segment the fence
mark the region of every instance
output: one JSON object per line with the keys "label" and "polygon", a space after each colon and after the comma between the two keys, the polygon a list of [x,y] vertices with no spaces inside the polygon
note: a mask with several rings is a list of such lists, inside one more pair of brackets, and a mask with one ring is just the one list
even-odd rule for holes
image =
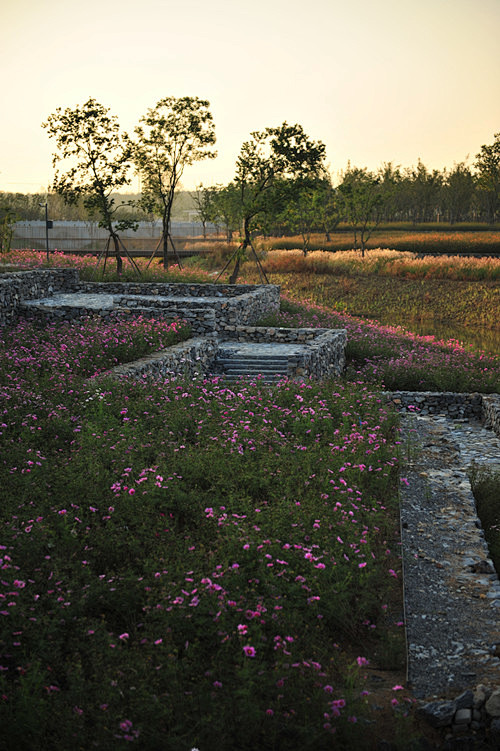
{"label": "fence", "polygon": [[[70,221],[54,221],[52,228],[48,230],[49,242],[49,249],[64,252],[86,252],[90,253],[104,250],[108,236],[107,231],[98,227],[96,222]],[[156,248],[162,235],[162,226],[160,221],[153,222],[140,222],[137,231],[127,230],[119,233],[122,240],[128,250],[136,251],[151,252]],[[46,250],[46,232],[45,221],[17,222],[14,226],[11,247],[21,249],[26,248],[38,250]],[[180,246],[188,239],[203,238],[203,225],[199,222],[184,222],[180,221],[171,223],[171,236],[178,241]],[[218,229],[212,224],[207,224],[205,230],[207,237],[217,235]]]}

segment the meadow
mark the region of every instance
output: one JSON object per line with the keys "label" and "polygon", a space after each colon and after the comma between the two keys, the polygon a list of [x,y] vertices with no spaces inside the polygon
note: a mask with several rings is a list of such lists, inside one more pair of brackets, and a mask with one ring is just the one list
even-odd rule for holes
{"label": "meadow", "polygon": [[[370,709],[369,668],[400,668],[404,663],[397,514],[399,454],[396,420],[377,395],[360,384],[282,384],[274,389],[259,382],[230,388],[215,379],[134,384],[101,379],[91,356],[85,366],[79,353],[104,344],[112,363],[117,332],[74,324],[42,330],[23,320],[3,336],[1,347],[2,376],[1,471],[2,490],[0,719],[5,749],[121,748],[128,741],[143,749],[220,748],[327,748],[335,741],[362,748]],[[386,711],[406,714],[410,699],[397,685],[386,700]]]}
{"label": "meadow", "polygon": [[[347,327],[349,368],[339,381],[267,384],[260,381],[230,384],[216,378],[174,379],[162,382],[113,380],[102,374],[110,367],[190,334],[182,323],[116,322],[110,327],[94,320],[41,328],[25,320],[1,333],[0,473],[3,492],[0,597],[0,722],[5,750],[119,749],[130,743],[141,749],[297,749],[373,749],[382,738],[405,750],[420,730],[414,720],[412,696],[404,689],[405,652],[399,531],[398,494],[408,448],[400,443],[397,418],[379,393],[385,388],[500,392],[500,358],[449,342],[438,342],[284,295],[281,313],[271,322],[283,325]],[[148,274],[170,279],[213,279],[205,269],[173,270],[168,277],[158,266]],[[79,265],[83,275],[92,273],[95,260],[55,258],[53,264]],[[22,257],[43,266],[43,253]]]}
{"label": "meadow", "polygon": [[[368,250],[380,248],[390,248],[397,251],[419,254],[425,253],[454,255],[465,254],[478,257],[484,254],[500,257],[500,232],[497,226],[488,229],[466,224],[450,226],[436,224],[422,225],[417,228],[402,224],[393,224],[377,228],[367,242],[366,246]],[[330,240],[325,240],[325,234],[312,234],[310,238],[310,250],[349,251],[353,248],[353,230],[342,226],[330,234]],[[303,241],[301,237],[266,238],[262,243],[263,250],[291,250],[302,247]]]}

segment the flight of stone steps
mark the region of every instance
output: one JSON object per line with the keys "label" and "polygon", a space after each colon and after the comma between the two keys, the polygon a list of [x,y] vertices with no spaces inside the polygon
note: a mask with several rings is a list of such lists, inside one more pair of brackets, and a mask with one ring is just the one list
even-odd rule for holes
{"label": "flight of stone steps", "polygon": [[259,377],[266,381],[271,382],[279,380],[287,376],[288,364],[288,357],[285,355],[270,355],[258,353],[254,354],[223,352],[217,358],[215,362],[215,374],[222,375],[229,380],[236,380],[241,377],[249,379],[255,379]]}

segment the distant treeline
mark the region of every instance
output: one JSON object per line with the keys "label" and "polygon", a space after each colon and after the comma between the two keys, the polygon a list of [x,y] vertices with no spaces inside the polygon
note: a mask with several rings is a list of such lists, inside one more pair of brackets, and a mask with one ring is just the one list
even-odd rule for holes
{"label": "distant treeline", "polygon": [[[430,170],[420,160],[416,167],[402,168],[386,162],[376,173],[349,165],[335,181],[324,169],[318,176],[304,180],[281,178],[274,179],[274,188],[252,220],[252,233],[272,237],[302,236],[304,253],[311,249],[310,238],[313,233],[322,233],[327,241],[336,230],[349,226],[354,233],[354,247],[364,248],[374,230],[389,224],[399,224],[400,228],[424,230],[439,222],[440,229],[457,230],[491,227],[500,219],[500,138],[497,134],[494,146],[483,146],[472,168],[462,161],[451,169]],[[226,185],[202,186],[194,191],[178,191],[175,195],[172,218],[177,221],[200,221],[204,227],[213,222],[230,240],[242,227],[242,204],[238,184],[232,182]],[[81,199],[70,205],[57,193],[42,194],[0,193],[0,221],[36,220],[44,219],[46,201],[49,219],[60,221],[69,220],[92,221]],[[117,218],[139,221],[153,221],[159,217],[153,212],[148,214],[140,205],[141,194],[116,193],[114,203],[120,207]]]}

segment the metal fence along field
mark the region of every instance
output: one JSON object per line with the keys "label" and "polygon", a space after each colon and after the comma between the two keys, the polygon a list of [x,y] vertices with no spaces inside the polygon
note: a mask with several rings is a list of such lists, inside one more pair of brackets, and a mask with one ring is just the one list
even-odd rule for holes
{"label": "metal fence along field", "polygon": [[[104,250],[109,233],[94,222],[72,221],[54,221],[48,232],[50,250],[67,251],[85,251],[92,252]],[[137,231],[127,230],[120,232],[120,236],[128,249],[149,252],[153,252],[158,245],[162,234],[162,226],[160,221],[153,222],[139,222]],[[12,246],[21,249],[26,248],[38,250],[46,250],[46,228],[45,221],[27,221],[15,223],[13,230]],[[204,237],[204,230],[201,222],[184,222],[180,221],[171,223],[171,235],[181,241],[188,238]],[[206,236],[218,233],[215,225],[207,224],[205,228]]]}

